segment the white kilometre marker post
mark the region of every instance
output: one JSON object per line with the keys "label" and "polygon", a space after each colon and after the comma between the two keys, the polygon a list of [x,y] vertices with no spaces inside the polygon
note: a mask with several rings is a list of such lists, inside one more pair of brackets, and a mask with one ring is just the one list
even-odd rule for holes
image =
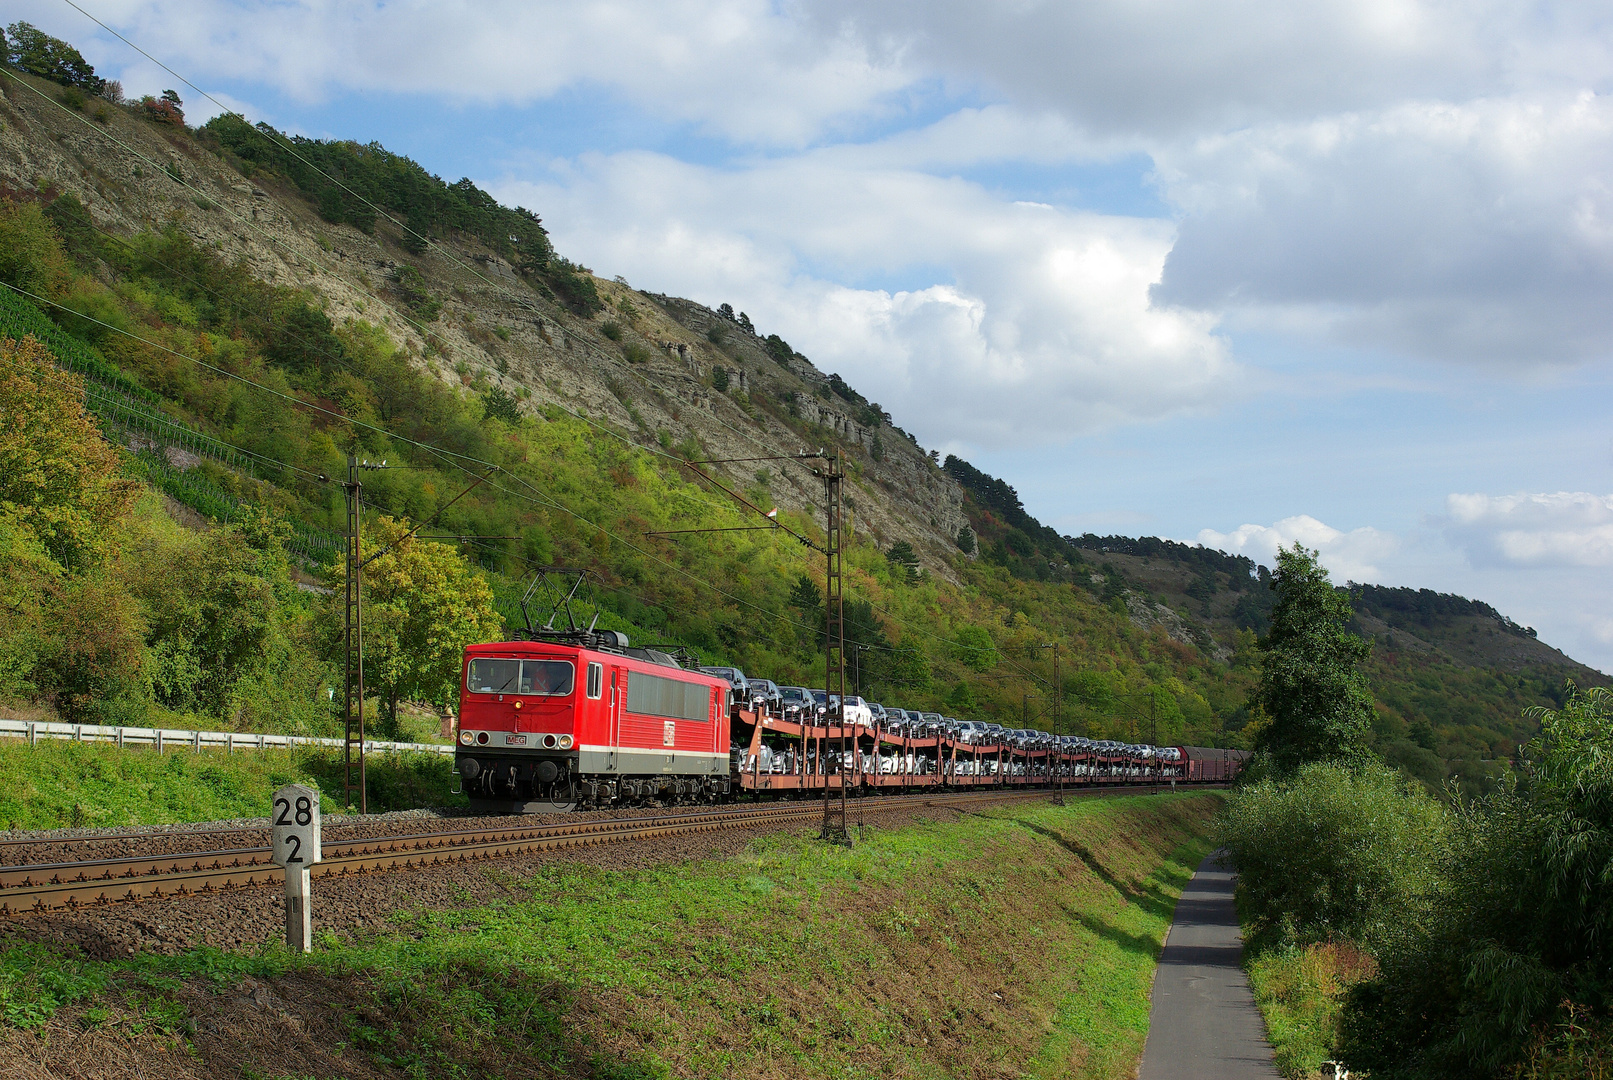
{"label": "white kilometre marker post", "polygon": [[271,806],[272,862],[285,868],[285,913],[286,941],[289,948],[303,952],[311,952],[311,926],[310,907],[311,895],[310,866],[321,859],[320,795],[317,789],[303,785],[288,785],[275,792]]}

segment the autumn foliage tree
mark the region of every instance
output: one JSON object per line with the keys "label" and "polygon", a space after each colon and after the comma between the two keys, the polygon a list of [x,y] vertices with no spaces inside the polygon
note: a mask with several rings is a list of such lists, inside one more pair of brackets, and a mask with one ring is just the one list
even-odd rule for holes
{"label": "autumn foliage tree", "polygon": [[502,623],[494,607],[492,589],[451,546],[406,537],[406,524],[384,516],[368,528],[364,548],[383,552],[364,569],[366,679],[382,696],[383,722],[395,732],[398,701],[406,699],[443,703],[454,699],[465,645],[502,638]]}
{"label": "autumn foliage tree", "polygon": [[49,685],[65,716],[81,715],[98,699],[115,698],[138,683],[141,671],[138,611],[125,595],[97,587],[96,574],[115,546],[116,531],[138,494],[138,484],[120,475],[121,455],[104,441],[85,409],[82,379],[56,368],[48,351],[34,338],[0,340],[0,625],[0,691],[10,696]]}
{"label": "autumn foliage tree", "polygon": [[126,515],[138,492],[138,483],[120,475],[121,453],[105,441],[85,408],[83,379],[56,368],[47,349],[30,336],[21,341],[0,340],[0,520],[10,521],[31,535],[63,571],[77,570],[101,558],[113,527]]}

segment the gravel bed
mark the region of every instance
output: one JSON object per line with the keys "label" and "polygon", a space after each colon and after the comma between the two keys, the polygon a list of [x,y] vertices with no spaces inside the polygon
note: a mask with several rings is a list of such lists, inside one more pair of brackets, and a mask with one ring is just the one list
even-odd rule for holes
{"label": "gravel bed", "polygon": [[[269,817],[182,824],[131,826],[120,829],[87,829],[0,833],[0,866],[22,866],[136,857],[149,858],[268,846]],[[330,815],[322,820],[325,841],[376,838],[453,829],[512,828],[598,818],[618,819],[721,809],[714,807],[678,807],[670,808],[618,808],[557,814],[477,815],[464,809],[403,811],[369,815]]]}
{"label": "gravel bed", "polygon": [[[443,910],[482,905],[499,898],[521,896],[520,882],[554,865],[581,864],[613,869],[637,869],[685,861],[727,857],[740,853],[758,835],[782,833],[817,835],[817,821],[739,826],[723,831],[599,845],[416,871],[392,871],[362,876],[316,879],[313,884],[313,917],[315,934],[333,933],[344,938],[388,931],[393,914],[415,910]],[[284,939],[284,900],[280,888],[266,887],[206,896],[133,902],[79,911],[31,915],[0,922],[0,942],[45,941],[76,946],[93,958],[112,959],[143,953],[173,954],[204,943],[225,949],[249,950]],[[960,811],[917,803],[863,811],[864,821],[872,828],[892,828],[920,818],[950,820]]]}

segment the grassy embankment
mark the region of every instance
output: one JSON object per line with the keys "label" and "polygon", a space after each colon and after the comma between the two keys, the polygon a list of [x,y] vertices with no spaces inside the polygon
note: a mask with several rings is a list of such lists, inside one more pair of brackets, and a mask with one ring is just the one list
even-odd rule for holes
{"label": "grassy embankment", "polygon": [[784,835],[756,840],[735,857],[627,872],[571,863],[506,881],[506,898],[492,904],[398,914],[391,932],[362,940],[324,940],[307,959],[273,949],[251,957],[210,951],[100,963],[33,944],[0,955],[0,1057],[70,1071],[87,1062],[118,1062],[168,1076],[546,1076],[649,1077],[1130,1076],[1145,1035],[1154,964],[1177,897],[1208,846],[1204,834],[1219,797],[1187,794],[1003,806],[888,831],[872,830],[850,851]]}
{"label": "grassy embankment", "polygon": [[1335,1057],[1344,996],[1351,985],[1373,975],[1376,967],[1371,958],[1346,941],[1252,952],[1245,961],[1255,999],[1265,1023],[1278,1068],[1288,1080],[1308,1080],[1319,1075],[1321,1064]]}
{"label": "grassy embankment", "polygon": [[[42,829],[192,822],[267,815],[271,792],[288,783],[313,783],[324,792],[324,812],[341,812],[342,762],[340,750],[321,748],[232,752],[119,748],[110,744],[45,741],[31,747],[23,740],[0,738],[0,828]],[[465,805],[463,797],[449,794],[454,786],[450,757],[420,754],[371,754],[367,763],[371,812],[427,806]]]}

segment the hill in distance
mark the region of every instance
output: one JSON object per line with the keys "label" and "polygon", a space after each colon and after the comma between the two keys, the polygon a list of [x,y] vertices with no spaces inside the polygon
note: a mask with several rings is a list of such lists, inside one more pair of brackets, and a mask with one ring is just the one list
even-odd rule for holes
{"label": "hill in distance", "polygon": [[[466,179],[450,185],[378,145],[296,139],[225,116],[195,130],[151,103],[119,104],[14,68],[0,86],[0,184],[14,248],[34,207],[50,236],[0,271],[3,280],[32,282],[36,300],[0,293],[0,337],[36,333],[90,383],[92,409],[178,518],[228,520],[246,503],[269,507],[291,525],[306,576],[332,557],[343,522],[340,493],[308,477],[340,473],[348,450],[410,467],[366,479],[375,512],[434,522],[446,532],[490,538],[462,548],[491,583],[508,628],[520,620],[514,601],[533,564],[559,562],[594,571],[601,622],[647,641],[674,641],[784,683],[820,681],[821,557],[775,532],[666,536],[667,530],[754,525],[757,520],[678,462],[785,457],[820,448],[844,455],[853,539],[845,562],[856,677],[866,695],[896,705],[1114,738],[1247,746],[1270,575],[1245,558],[1162,540],[1061,536],[1029,516],[1010,485],[920,447],[886,411],[739,312],[636,289],[562,258],[534,213],[502,207]],[[1562,681],[1606,682],[1475,600],[1350,585],[1360,630],[1376,643],[1369,670],[1379,703],[1378,749],[1425,781],[1480,781],[1533,730],[1522,710],[1560,700]],[[746,460],[710,466],[712,476],[806,536],[821,536],[822,484],[800,463]],[[303,691],[313,700],[334,675],[329,647],[311,637]],[[442,503],[488,463],[502,471],[446,511]],[[158,694],[151,707],[184,712],[196,703]]]}

